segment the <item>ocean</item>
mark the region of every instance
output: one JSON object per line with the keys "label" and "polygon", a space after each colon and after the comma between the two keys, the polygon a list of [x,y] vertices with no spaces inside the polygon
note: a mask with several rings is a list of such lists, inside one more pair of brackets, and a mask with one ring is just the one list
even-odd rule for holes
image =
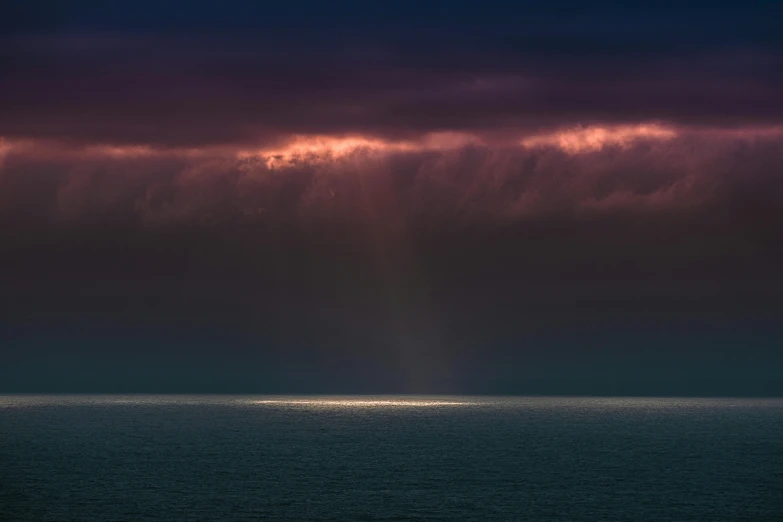
{"label": "ocean", "polygon": [[74,521],[407,520],[638,521],[783,521],[783,399],[756,399],[353,396],[349,397],[24,395],[0,396],[0,521]]}

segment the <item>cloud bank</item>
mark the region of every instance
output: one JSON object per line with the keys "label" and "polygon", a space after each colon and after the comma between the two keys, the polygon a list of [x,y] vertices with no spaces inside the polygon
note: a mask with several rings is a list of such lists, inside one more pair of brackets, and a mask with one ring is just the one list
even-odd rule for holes
{"label": "cloud bank", "polygon": [[435,134],[418,141],[389,141],[358,137],[300,137],[267,149],[219,148],[160,149],[147,146],[63,146],[55,142],[3,140],[0,175],[6,218],[59,222],[97,219],[101,216],[148,224],[228,219],[236,222],[274,220],[361,220],[364,204],[392,221],[410,223],[425,216],[449,224],[462,222],[505,223],[553,214],[575,218],[609,212],[653,213],[693,213],[776,205],[780,199],[783,170],[783,130],[776,128],[721,130],[682,128],[653,124],[571,127],[525,138],[515,145],[496,145],[467,134]]}

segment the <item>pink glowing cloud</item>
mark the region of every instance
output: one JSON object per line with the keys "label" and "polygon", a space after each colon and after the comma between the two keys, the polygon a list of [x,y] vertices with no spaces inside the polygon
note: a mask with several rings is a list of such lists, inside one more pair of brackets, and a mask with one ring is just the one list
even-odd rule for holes
{"label": "pink glowing cloud", "polygon": [[556,147],[570,154],[585,152],[599,151],[607,147],[614,147],[627,148],[640,141],[663,141],[672,139],[678,136],[678,132],[674,127],[653,123],[646,124],[603,126],[596,125],[588,126],[580,126],[549,133],[528,136],[521,140],[521,145],[527,148]]}
{"label": "pink glowing cloud", "polygon": [[196,148],[164,148],[136,145],[67,145],[55,142],[3,140],[0,150],[4,159],[0,172],[6,206],[33,209],[34,205],[18,205],[36,191],[35,201],[50,215],[88,220],[115,213],[140,217],[145,223],[211,220],[219,215],[228,220],[299,219],[360,219],[361,208],[372,208],[389,220],[409,220],[425,214],[443,219],[513,221],[555,213],[588,214],[624,211],[661,213],[706,207],[731,196],[736,187],[765,186],[769,197],[778,198],[783,168],[783,134],[774,128],[715,129],[682,127],[653,123],[620,126],[586,126],[524,136],[516,143],[463,133],[430,134],[418,140],[393,140],[369,136],[294,136],[273,147],[220,146]]}

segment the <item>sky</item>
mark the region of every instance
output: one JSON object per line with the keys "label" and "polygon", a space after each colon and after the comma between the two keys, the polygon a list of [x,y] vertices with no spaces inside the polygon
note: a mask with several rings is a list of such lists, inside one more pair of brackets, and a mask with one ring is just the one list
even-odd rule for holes
{"label": "sky", "polygon": [[724,2],[707,7],[619,2],[364,2],[48,1],[4,2],[0,33],[0,392],[409,393],[655,395],[783,395],[783,5],[778,2]]}

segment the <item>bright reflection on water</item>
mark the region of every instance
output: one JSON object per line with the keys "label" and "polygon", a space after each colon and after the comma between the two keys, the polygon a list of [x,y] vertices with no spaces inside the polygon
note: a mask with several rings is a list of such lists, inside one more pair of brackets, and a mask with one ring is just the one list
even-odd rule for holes
{"label": "bright reflection on water", "polygon": [[420,398],[411,398],[407,399],[399,398],[273,398],[254,401],[255,404],[277,406],[296,406],[322,408],[397,408],[425,408],[451,406],[468,406],[478,404],[478,402]]}

